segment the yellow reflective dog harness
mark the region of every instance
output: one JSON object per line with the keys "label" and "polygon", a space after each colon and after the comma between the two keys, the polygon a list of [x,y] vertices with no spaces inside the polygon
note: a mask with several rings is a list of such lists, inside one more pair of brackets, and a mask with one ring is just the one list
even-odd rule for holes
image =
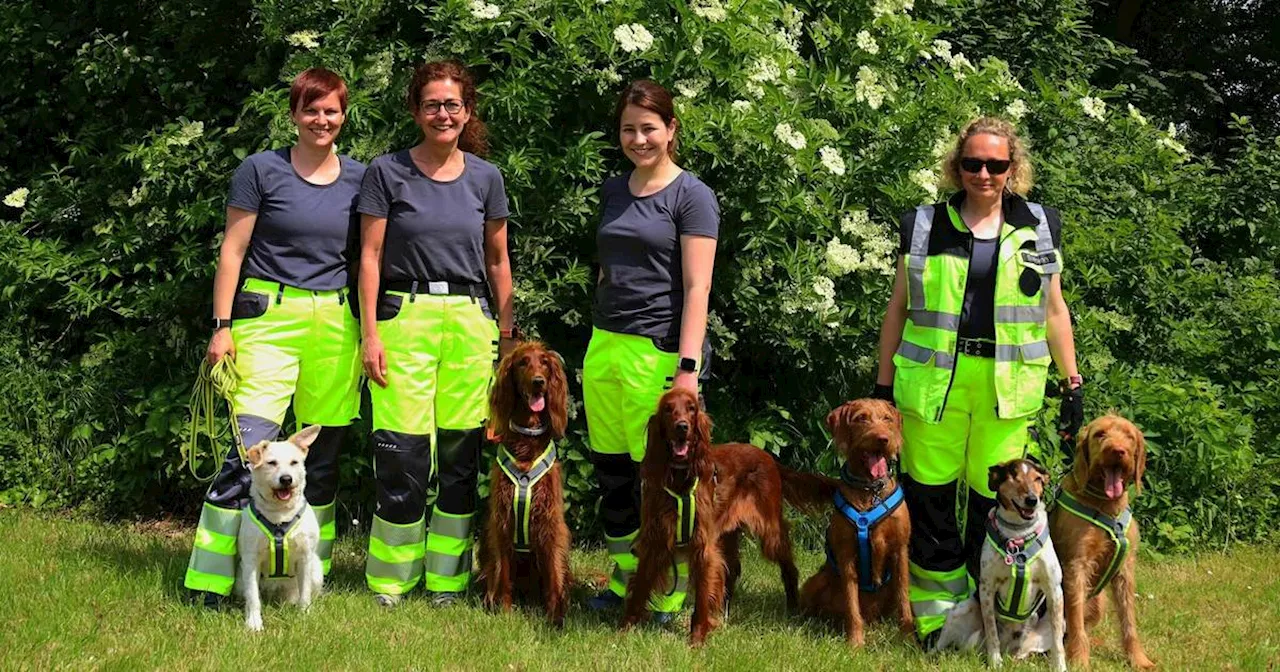
{"label": "yellow reflective dog harness", "polygon": [[291,566],[288,540],[299,528],[298,524],[309,508],[309,503],[305,506],[291,519],[280,524],[273,523],[260,513],[252,501],[246,507],[245,512],[249,518],[263,533],[269,541],[268,565],[271,569],[268,578],[280,578],[293,576],[289,572]]}

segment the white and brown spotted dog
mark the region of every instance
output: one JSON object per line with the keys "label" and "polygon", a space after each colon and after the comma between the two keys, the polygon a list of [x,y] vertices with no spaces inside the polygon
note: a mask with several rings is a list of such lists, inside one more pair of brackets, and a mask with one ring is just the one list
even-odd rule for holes
{"label": "white and brown spotted dog", "polygon": [[956,606],[948,615],[936,648],[974,649],[982,642],[993,668],[1002,665],[1002,652],[1007,652],[1016,659],[1048,651],[1053,670],[1065,671],[1062,571],[1050,537],[1044,499],[1050,476],[1041,466],[1029,460],[1016,459],[989,468],[989,488],[996,493],[997,504],[986,524],[986,533],[980,557],[980,578],[977,595]]}
{"label": "white and brown spotted dog", "polygon": [[251,474],[251,500],[243,511],[238,536],[240,567],[237,589],[245,599],[246,627],[253,631],[262,631],[261,592],[281,594],[288,603],[307,609],[323,587],[323,570],[318,551],[320,530],[318,522],[304,495],[306,482],[305,461],[308,449],[321,430],[320,425],[311,425],[283,441],[262,441],[246,450],[246,462]]}

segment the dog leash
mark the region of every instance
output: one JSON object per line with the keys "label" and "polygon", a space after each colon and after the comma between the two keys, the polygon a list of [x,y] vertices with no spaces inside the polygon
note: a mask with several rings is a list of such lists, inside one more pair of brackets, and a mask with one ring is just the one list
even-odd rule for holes
{"label": "dog leash", "polygon": [[[222,468],[217,461],[216,444],[223,434],[217,424],[216,404],[219,398],[226,402],[236,449],[244,463],[245,457],[235,411],[233,397],[241,378],[231,356],[224,356],[215,364],[210,364],[207,359],[202,359],[190,400],[191,418],[187,440],[180,446],[184,463],[196,479],[201,482],[213,480]],[[211,451],[215,459],[215,470],[207,476],[201,476],[197,471],[196,465],[199,449],[201,432],[210,437]]]}

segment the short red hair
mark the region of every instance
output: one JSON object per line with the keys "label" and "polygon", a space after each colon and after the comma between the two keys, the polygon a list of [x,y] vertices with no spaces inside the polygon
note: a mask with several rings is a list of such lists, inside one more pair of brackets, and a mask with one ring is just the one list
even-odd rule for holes
{"label": "short red hair", "polygon": [[295,112],[318,99],[336,92],[342,112],[346,112],[348,100],[348,91],[344,80],[337,74],[325,68],[319,67],[313,67],[305,70],[296,76],[292,84],[290,92],[290,109],[291,113]]}

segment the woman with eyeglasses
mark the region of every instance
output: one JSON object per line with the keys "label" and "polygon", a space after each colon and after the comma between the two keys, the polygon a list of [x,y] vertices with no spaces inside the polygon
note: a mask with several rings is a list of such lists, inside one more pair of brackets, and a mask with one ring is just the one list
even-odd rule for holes
{"label": "woman with eyeglasses", "polygon": [[898,271],[881,332],[878,375],[873,396],[895,402],[903,417],[902,485],[914,527],[910,547],[910,597],[919,637],[930,648],[951,607],[968,597],[969,573],[977,579],[977,559],[994,495],[987,481],[990,466],[1026,455],[1031,421],[1042,406],[1050,363],[1056,365],[1063,396],[1058,432],[1067,439],[1075,435],[1083,421],[1082,379],[1077,372],[1070,314],[1062,296],[1061,218],[1058,211],[1024,199],[1032,184],[1032,168],[1025,143],[1009,122],[988,116],[968,123],[942,165],[944,181],[958,192],[944,202],[919,207],[902,216]]}
{"label": "woman with eyeglasses", "polygon": [[[469,585],[472,568],[472,528],[477,506],[477,478],[493,361],[512,347],[514,337],[512,283],[507,247],[508,200],[500,170],[479,157],[487,152],[485,127],[477,114],[477,90],[471,74],[457,61],[438,61],[418,66],[409,85],[406,101],[423,138],[413,147],[378,157],[369,166],[361,191],[361,260],[359,286],[363,367],[370,384],[377,502],[366,565],[366,580],[380,605],[391,607],[423,579],[435,606],[451,604]],[[439,488],[429,523],[425,521],[426,490],[434,470]]]}

